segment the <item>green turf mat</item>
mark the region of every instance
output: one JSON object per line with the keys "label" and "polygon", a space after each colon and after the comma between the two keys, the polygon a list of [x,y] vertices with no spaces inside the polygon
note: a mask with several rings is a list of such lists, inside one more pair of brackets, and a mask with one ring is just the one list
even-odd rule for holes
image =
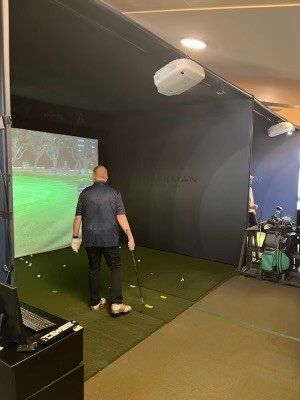
{"label": "green turf mat", "polygon": [[[139,247],[136,251],[136,259],[141,261],[137,263],[142,286],[188,300],[194,302],[221,282],[235,275],[235,267],[228,265],[187,256]],[[130,255],[126,249],[126,246],[122,246],[123,277],[124,281],[135,282],[135,276]]]}
{"label": "green turf mat", "polygon": [[[41,254],[19,258],[16,263],[16,279],[21,300],[67,319],[75,319],[85,328],[84,341],[84,352],[85,374],[86,380],[100,370],[189,307],[199,298],[219,284],[234,275],[234,268],[230,266],[175,254],[143,248],[136,248],[136,259],[141,261],[137,263],[142,284],[142,288],[145,302],[154,308],[147,308],[141,305],[133,267],[130,254],[124,244],[121,250],[123,270],[123,292],[125,301],[132,305],[134,310],[131,314],[123,318],[113,319],[106,308],[97,313],[90,312],[88,305],[87,259],[83,249],[77,255],[68,248]],[[109,293],[109,269],[103,264],[102,271],[102,282],[103,294],[106,298]]]}
{"label": "green turf mat", "polygon": [[[138,312],[148,316],[157,318],[161,320],[165,323],[170,321],[189,307],[193,305],[193,303],[187,300],[170,295],[168,295],[165,293],[147,289],[148,288],[142,288],[143,295],[145,304],[144,307],[140,300],[140,296],[138,288],[131,288],[128,283],[123,286],[123,291],[124,297],[129,304],[132,305],[133,309]],[[149,308],[145,307],[145,305],[152,306],[154,308]]]}

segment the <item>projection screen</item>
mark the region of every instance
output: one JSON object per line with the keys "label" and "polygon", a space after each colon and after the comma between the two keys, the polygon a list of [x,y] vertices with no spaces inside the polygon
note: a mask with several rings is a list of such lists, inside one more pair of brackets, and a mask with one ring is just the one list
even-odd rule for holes
{"label": "projection screen", "polygon": [[12,132],[13,193],[14,201],[14,218],[15,256],[17,257],[34,253],[43,252],[67,246],[70,242],[72,235],[72,225],[78,196],[83,189],[92,183],[92,170],[98,163],[98,140],[92,139],[14,128]]}

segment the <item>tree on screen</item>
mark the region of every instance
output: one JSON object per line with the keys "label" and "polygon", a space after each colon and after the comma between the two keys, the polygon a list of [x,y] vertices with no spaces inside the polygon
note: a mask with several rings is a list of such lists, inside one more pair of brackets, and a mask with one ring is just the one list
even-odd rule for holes
{"label": "tree on screen", "polygon": [[46,132],[30,131],[30,149],[34,156],[33,164],[34,170],[36,170],[38,165],[39,160],[40,160],[45,153],[46,149],[46,138],[48,134]]}
{"label": "tree on screen", "polygon": [[88,172],[89,167],[94,167],[97,163],[96,158],[96,154],[94,146],[94,141],[90,139],[84,139],[84,144],[80,153],[81,162],[84,173],[87,174]]}
{"label": "tree on screen", "polygon": [[70,153],[74,162],[74,170],[77,170],[78,173],[80,173],[80,154],[78,150],[78,138],[76,137],[70,136],[66,136],[65,139],[66,146]]}
{"label": "tree on screen", "polygon": [[64,147],[64,141],[62,136],[58,135],[51,134],[47,134],[45,138],[45,152],[52,164],[52,169],[53,173],[57,173],[58,162],[61,149]]}
{"label": "tree on screen", "polygon": [[24,152],[28,149],[29,145],[28,140],[28,131],[23,129],[16,129],[12,130],[12,163],[14,168],[18,162],[23,156]]}

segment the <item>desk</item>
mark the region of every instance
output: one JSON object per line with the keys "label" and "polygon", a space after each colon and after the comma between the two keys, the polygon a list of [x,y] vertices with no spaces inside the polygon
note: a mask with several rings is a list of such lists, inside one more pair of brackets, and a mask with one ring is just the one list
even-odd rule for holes
{"label": "desk", "polygon": [[[51,344],[46,346],[39,343],[36,351],[32,353],[20,353],[16,352],[16,344],[11,344],[7,345],[4,350],[0,352],[0,400],[83,400],[83,329],[76,332],[72,331],[67,333]],[[26,305],[28,309],[60,326],[67,322],[67,321],[42,311],[30,306]],[[35,341],[41,336],[51,331],[55,327],[36,334],[26,328],[26,335],[29,341]]]}

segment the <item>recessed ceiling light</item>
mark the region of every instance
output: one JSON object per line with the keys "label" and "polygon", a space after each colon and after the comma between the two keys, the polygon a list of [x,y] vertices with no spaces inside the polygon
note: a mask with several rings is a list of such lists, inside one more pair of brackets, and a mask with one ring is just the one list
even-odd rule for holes
{"label": "recessed ceiling light", "polygon": [[204,41],[198,39],[190,38],[185,38],[181,39],[181,44],[182,44],[187,47],[195,49],[201,49],[201,50],[206,48],[207,47],[207,43]]}

